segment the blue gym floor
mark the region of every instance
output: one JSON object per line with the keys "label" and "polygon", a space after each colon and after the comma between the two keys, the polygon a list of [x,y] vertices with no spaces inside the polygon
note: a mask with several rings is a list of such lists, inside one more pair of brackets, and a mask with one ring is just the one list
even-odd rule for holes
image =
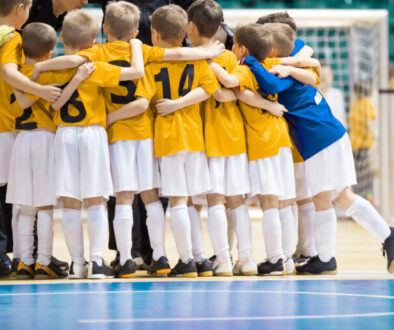
{"label": "blue gym floor", "polygon": [[251,281],[129,282],[112,282],[6,285],[0,285],[0,329],[176,329],[291,329],[377,329],[394,329],[394,279],[392,280],[262,280]]}

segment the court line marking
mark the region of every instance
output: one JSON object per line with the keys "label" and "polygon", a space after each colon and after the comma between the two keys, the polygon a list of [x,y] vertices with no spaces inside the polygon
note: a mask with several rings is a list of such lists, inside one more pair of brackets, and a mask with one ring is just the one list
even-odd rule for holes
{"label": "court line marking", "polygon": [[331,319],[344,318],[367,317],[374,317],[393,316],[394,312],[389,312],[387,313],[376,313],[354,314],[340,314],[318,315],[304,315],[282,316],[267,316],[223,317],[210,317],[188,318],[147,318],[125,319],[102,319],[80,320],[77,322],[82,323],[127,323],[159,322],[184,322],[219,321],[248,321],[271,320],[282,320],[305,319]]}
{"label": "court line marking", "polygon": [[357,297],[370,298],[385,299],[394,300],[394,296],[375,295],[361,294],[350,293],[332,292],[317,292],[295,291],[287,291],[279,290],[281,291],[269,290],[210,290],[205,290],[132,290],[110,291],[87,291],[55,292],[44,292],[10,293],[1,293],[0,298],[4,297],[33,296],[58,295],[104,294],[138,294],[159,293],[176,294],[189,293],[187,294],[196,293],[249,293],[257,293],[280,294],[291,294],[314,295],[337,296]]}

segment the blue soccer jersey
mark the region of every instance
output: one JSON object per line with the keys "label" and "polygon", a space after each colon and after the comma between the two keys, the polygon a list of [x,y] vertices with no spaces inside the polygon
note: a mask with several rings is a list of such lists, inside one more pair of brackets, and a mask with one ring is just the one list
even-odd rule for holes
{"label": "blue soccer jersey", "polygon": [[291,52],[290,56],[295,56],[305,45],[304,41],[301,39],[297,38],[295,41],[295,43],[292,53]]}
{"label": "blue soccer jersey", "polygon": [[346,133],[346,130],[340,122],[333,115],[325,99],[315,87],[303,84],[290,77],[281,79],[267,71],[254,57],[248,55],[242,63],[248,65],[255,77],[261,89],[270,94],[278,93],[278,102],[286,107],[288,111],[284,116],[288,123],[290,134],[295,144],[303,159],[306,160],[338,140]]}

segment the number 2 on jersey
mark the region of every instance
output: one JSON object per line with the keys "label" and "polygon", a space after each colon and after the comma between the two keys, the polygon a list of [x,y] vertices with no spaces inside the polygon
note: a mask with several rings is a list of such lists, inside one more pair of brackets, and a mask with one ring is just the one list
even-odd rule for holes
{"label": "number 2 on jersey", "polygon": [[[32,113],[32,109],[33,108],[29,107],[25,109],[24,108],[23,114],[15,119],[15,129],[18,130],[30,130],[37,129],[37,124],[36,122],[32,122],[24,123],[31,117]],[[11,94],[10,103],[13,104],[16,100],[15,94]]]}

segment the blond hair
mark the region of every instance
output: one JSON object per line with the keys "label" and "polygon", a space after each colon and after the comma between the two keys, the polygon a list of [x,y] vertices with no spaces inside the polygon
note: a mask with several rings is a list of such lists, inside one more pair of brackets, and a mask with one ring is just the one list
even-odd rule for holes
{"label": "blond hair", "polygon": [[68,47],[75,49],[83,49],[88,47],[94,40],[99,30],[99,27],[97,23],[92,17],[82,10],[75,10],[68,12],[64,19],[61,35],[63,39],[64,44]]}
{"label": "blond hair", "polygon": [[130,37],[133,33],[137,31],[139,25],[140,17],[140,11],[138,7],[133,4],[123,1],[117,2],[112,2],[108,5],[106,9],[104,23],[111,34],[115,37],[121,40]]}
{"label": "blond hair", "polygon": [[161,7],[155,11],[151,17],[151,27],[158,32],[163,40],[175,41],[176,42],[183,40],[186,34],[188,19],[187,14],[180,6],[171,4]]}
{"label": "blond hair", "polygon": [[4,17],[9,15],[17,5],[22,4],[25,6],[26,6],[32,2],[32,0],[0,0],[0,16]]}
{"label": "blond hair", "polygon": [[56,44],[57,40],[57,36],[55,30],[50,26],[46,24],[42,23],[30,23],[23,29],[22,36],[22,44],[23,50],[26,56],[33,59],[37,59],[41,58],[46,55],[53,50]]}
{"label": "blond hair", "polygon": [[286,57],[290,55],[294,48],[295,40],[296,36],[295,32],[289,25],[282,23],[267,23],[263,25],[271,32],[273,40],[273,47],[277,48],[278,52],[277,57]]}

